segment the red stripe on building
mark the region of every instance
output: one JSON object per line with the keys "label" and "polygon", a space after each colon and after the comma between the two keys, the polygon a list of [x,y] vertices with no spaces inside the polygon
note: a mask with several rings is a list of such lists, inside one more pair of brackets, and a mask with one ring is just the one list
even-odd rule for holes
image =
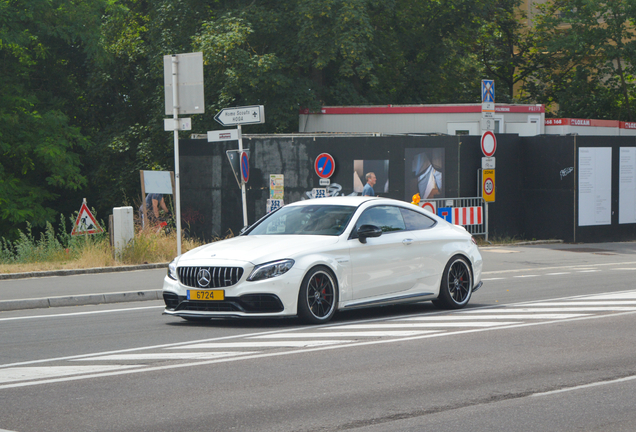
{"label": "red stripe on building", "polygon": [[[339,107],[322,107],[320,111],[312,113],[306,108],[300,109],[300,114],[327,114],[331,115],[358,114],[410,114],[463,113],[478,113],[482,111],[482,104],[460,104],[458,105],[418,105],[394,106],[390,105],[382,106],[361,106]],[[546,108],[542,105],[495,105],[495,112],[508,113],[544,113]]]}

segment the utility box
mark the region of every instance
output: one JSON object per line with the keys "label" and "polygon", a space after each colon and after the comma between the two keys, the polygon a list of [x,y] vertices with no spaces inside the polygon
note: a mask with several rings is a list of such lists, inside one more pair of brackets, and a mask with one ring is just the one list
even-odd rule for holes
{"label": "utility box", "polygon": [[113,208],[113,243],[115,255],[116,258],[120,257],[123,250],[133,238],[134,236],[133,207],[129,206],[127,207],[123,207]]}

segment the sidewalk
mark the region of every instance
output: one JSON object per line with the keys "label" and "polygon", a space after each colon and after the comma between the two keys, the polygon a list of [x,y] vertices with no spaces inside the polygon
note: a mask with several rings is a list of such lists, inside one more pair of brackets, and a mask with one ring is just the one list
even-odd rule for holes
{"label": "sidewalk", "polygon": [[[162,300],[162,282],[168,263],[70,270],[63,270],[6,274],[0,274],[0,312],[5,311],[29,309],[87,305],[137,301]],[[101,274],[108,277],[95,277]]]}

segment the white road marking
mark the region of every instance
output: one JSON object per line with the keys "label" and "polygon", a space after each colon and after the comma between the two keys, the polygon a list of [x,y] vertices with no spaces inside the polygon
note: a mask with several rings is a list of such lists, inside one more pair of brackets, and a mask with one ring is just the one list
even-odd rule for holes
{"label": "white road marking", "polygon": [[532,274],[534,275],[524,275],[512,276],[515,278],[526,278],[537,277],[540,275],[536,275]]}
{"label": "white road marking", "polygon": [[477,310],[472,311],[471,313],[522,313],[545,312],[591,312],[614,311],[636,311],[636,307],[605,307],[601,306],[595,307],[558,307],[550,308],[531,306],[530,307],[516,308],[503,308],[499,309]]}
{"label": "white road marking", "polygon": [[61,377],[81,374],[107,372],[119,371],[125,369],[136,368],[140,365],[102,365],[80,366],[60,366],[38,367],[19,367],[0,370],[0,383],[10,383],[20,381],[24,381],[44,379],[55,377]]}
{"label": "white road marking", "polygon": [[569,302],[540,302],[535,304],[542,306],[587,306],[615,306],[636,305],[636,301],[632,301],[628,300],[624,301],[610,301],[594,300],[590,301],[583,299],[578,300],[574,300]]}
{"label": "white road marking", "polygon": [[259,352],[191,352],[189,353],[154,353],[118,354],[78,359],[71,361],[101,361],[105,360],[110,361],[129,361],[152,360],[182,360],[205,359],[210,359],[242,355],[255,354]]}
{"label": "white road marking", "polygon": [[572,272],[558,272],[556,273],[549,273],[545,275],[547,276],[564,275],[572,274],[570,273]]}
{"label": "white road marking", "polygon": [[[557,320],[537,322],[508,326],[503,326],[455,331],[451,332],[420,332],[426,334],[394,339],[382,339],[370,341],[361,341],[349,344],[340,344],[287,351],[233,357],[184,363],[115,371],[76,376],[49,379],[45,380],[11,383],[0,385],[0,390],[11,388],[17,388],[36,385],[48,384],[85,379],[106,377],[167,370],[239,361],[309,353],[334,349],[349,348],[394,343],[402,343],[410,341],[439,337],[443,337],[506,329],[518,328],[574,321],[604,318],[608,315],[597,315],[593,316],[575,318],[564,320]],[[622,312],[611,315],[616,316],[632,315],[636,312]]]}
{"label": "white road marking", "polygon": [[[537,272],[539,271],[550,270],[567,270],[571,271],[591,269],[590,265],[568,265],[566,266],[553,266],[536,268],[518,269],[505,270],[491,271],[482,272],[482,276],[485,275],[490,275],[508,273]],[[617,266],[636,265],[636,262],[614,262],[610,263],[598,263],[594,265],[594,268],[603,267]]]}
{"label": "white road marking", "polygon": [[217,349],[240,348],[302,348],[347,343],[353,342],[349,340],[318,340],[316,341],[269,341],[247,342],[210,343],[203,343],[165,348],[174,350],[181,349]]}
{"label": "white road marking", "polygon": [[583,273],[598,272],[602,270],[592,269],[590,270],[580,270],[577,272]]}
{"label": "white road marking", "polygon": [[282,335],[280,334],[272,334],[252,337],[259,339],[268,339],[285,337],[288,338],[311,338],[334,337],[402,337],[419,335],[429,333],[433,333],[436,331],[378,331],[356,332],[333,332],[331,331],[327,333],[314,332],[290,333]]}
{"label": "white road marking", "polygon": [[416,328],[436,328],[443,327],[447,328],[470,327],[491,327],[495,326],[519,324],[519,322],[496,322],[473,321],[469,322],[437,322],[415,323],[382,323],[360,324],[343,325],[331,328],[328,330],[369,329],[381,329]]}
{"label": "white road marking", "polygon": [[491,281],[500,280],[504,280],[507,278],[485,278],[487,279],[482,278],[481,281]]}
{"label": "white road marking", "polygon": [[615,268],[611,270],[624,271],[631,271],[636,270],[636,267],[633,267],[629,268]]}
{"label": "white road marking", "polygon": [[119,312],[134,311],[149,309],[165,309],[165,305],[160,306],[154,306],[140,307],[120,309],[113,309],[96,311],[84,312],[65,313],[46,315],[26,316],[16,317],[0,318],[0,321],[7,321],[16,320],[31,319],[54,318],[58,318],[67,317],[88,315]]}
{"label": "white road marking", "polygon": [[582,297],[573,300],[577,300],[582,298],[584,299],[607,300],[619,300],[636,299],[636,292],[631,292],[627,293],[621,293],[601,294]]}
{"label": "white road marking", "polygon": [[636,379],[636,375],[626,377],[614,380],[608,381],[602,381],[594,383],[561,389],[552,391],[537,393],[530,395],[532,397],[536,397],[547,396],[555,394],[578,390],[599,386],[605,385],[609,385],[619,383],[630,381]]}
{"label": "white road marking", "polygon": [[[553,320],[566,319],[585,316],[590,314],[534,314],[530,315],[526,314],[512,314],[490,315],[482,314],[484,315],[464,315],[466,316],[455,315],[447,317],[419,317],[405,318],[404,320],[428,321],[429,320],[441,320],[445,319],[454,320],[490,319],[494,320],[501,319],[510,319],[514,320],[527,319],[544,319]],[[469,310],[463,313],[470,314]]]}

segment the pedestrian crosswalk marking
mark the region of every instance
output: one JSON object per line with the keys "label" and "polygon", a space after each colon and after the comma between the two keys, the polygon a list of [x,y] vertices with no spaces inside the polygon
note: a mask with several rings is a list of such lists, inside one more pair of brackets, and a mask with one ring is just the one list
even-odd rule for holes
{"label": "pedestrian crosswalk marking", "polygon": [[[65,364],[47,367],[27,367],[22,364],[0,365],[0,389],[11,388],[75,380],[155,371],[200,365],[209,365],[248,359],[258,359],[290,354],[309,353],[326,350],[377,344],[419,340],[509,328],[515,328],[620,314],[636,314],[636,291],[625,292],[593,295],[479,308],[469,308],[459,311],[409,316],[349,323],[336,323],[315,327],[298,327],[269,332],[246,334],[210,339],[75,356],[67,358],[45,359],[32,362],[40,364],[47,362]],[[81,362],[136,362],[128,365],[114,364],[77,365]]]}
{"label": "pedestrian crosswalk marking", "polygon": [[116,354],[78,359],[72,361],[124,361],[163,360],[187,360],[208,359],[225,357],[242,355],[255,354],[259,352],[192,352],[188,353],[147,353],[125,354]]}
{"label": "pedestrian crosswalk marking", "polygon": [[352,342],[351,340],[314,340],[312,341],[269,341],[247,342],[229,342],[221,343],[217,342],[193,344],[166,348],[171,350],[184,349],[219,349],[242,348],[299,348],[323,346],[337,344]]}
{"label": "pedestrian crosswalk marking", "polygon": [[273,334],[258,336],[253,337],[255,338],[262,339],[281,338],[299,338],[322,337],[401,337],[412,336],[429,333],[433,333],[435,331],[389,331],[343,332],[329,331],[328,333],[312,332],[301,332],[303,333],[294,332],[283,334]]}
{"label": "pedestrian crosswalk marking", "polygon": [[[484,309],[471,311],[470,313],[519,313],[526,312],[530,313],[537,312],[592,312],[615,311],[636,311],[636,307],[624,307],[618,306],[614,307],[606,306],[591,306],[551,308],[530,306],[532,307],[514,308]],[[467,312],[459,312],[462,313],[469,313]]]}
{"label": "pedestrian crosswalk marking", "polygon": [[446,317],[413,317],[401,319],[405,321],[412,320],[420,321],[439,320],[455,320],[459,321],[464,320],[474,320],[483,319],[502,320],[506,319],[519,320],[537,319],[546,320],[560,320],[586,316],[590,314],[550,314],[546,313],[529,315],[529,314],[498,314],[489,315],[484,313],[479,315],[460,315],[458,314]]}
{"label": "pedestrian crosswalk marking", "polygon": [[357,324],[342,325],[328,329],[331,330],[367,329],[382,329],[417,328],[452,328],[475,327],[490,327],[507,325],[520,324],[519,322],[476,322],[444,322],[410,323],[389,322],[383,323]]}
{"label": "pedestrian crosswalk marking", "polygon": [[92,373],[108,372],[138,367],[135,365],[101,365],[79,366],[75,365],[73,366],[60,366],[38,367],[19,367],[4,369],[0,369],[0,384],[3,384],[22,381],[26,381],[50,378]]}

